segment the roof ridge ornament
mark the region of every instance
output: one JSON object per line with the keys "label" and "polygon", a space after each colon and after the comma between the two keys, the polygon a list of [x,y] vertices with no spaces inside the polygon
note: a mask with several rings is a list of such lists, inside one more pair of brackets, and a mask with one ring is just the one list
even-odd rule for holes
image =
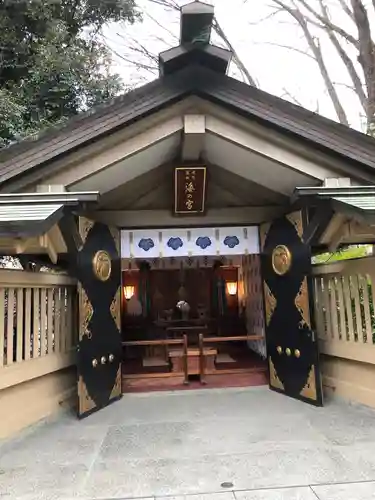
{"label": "roof ridge ornament", "polygon": [[159,54],[159,72],[161,76],[177,72],[185,67],[193,65],[200,65],[222,74],[226,74],[232,55],[231,51],[211,44],[210,42],[214,19],[214,6],[197,0],[196,0],[182,6],[180,12],[180,45]]}
{"label": "roof ridge ornament", "polygon": [[197,0],[186,4],[181,7],[180,16],[180,45],[186,45],[200,43],[208,45],[210,41],[211,34],[214,17],[214,6]]}

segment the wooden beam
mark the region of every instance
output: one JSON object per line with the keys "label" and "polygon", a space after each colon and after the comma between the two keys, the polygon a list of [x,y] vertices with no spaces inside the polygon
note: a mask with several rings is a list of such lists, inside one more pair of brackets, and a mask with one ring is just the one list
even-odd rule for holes
{"label": "wooden beam", "polygon": [[65,241],[57,224],[55,224],[47,233],[56,250],[58,254],[63,254],[67,253],[67,247]]}
{"label": "wooden beam", "polygon": [[90,219],[114,225],[120,228],[134,229],[139,228],[181,227],[202,226],[229,225],[255,225],[281,215],[287,210],[282,206],[262,206],[260,207],[249,207],[209,209],[204,216],[193,216],[179,217],[173,216],[172,212],[168,210],[149,210],[127,211],[113,211],[107,210],[88,213],[87,215]]}
{"label": "wooden beam", "polygon": [[309,177],[314,178],[323,182],[325,178],[334,177],[334,172],[318,163],[307,160],[306,158],[272,143],[269,138],[263,138],[258,135],[246,131],[213,116],[206,116],[206,131],[211,133],[244,149],[255,152],[264,157],[279,163],[291,169]]}
{"label": "wooden beam", "polygon": [[368,225],[362,224],[357,221],[350,221],[349,224],[349,232],[350,236],[354,235],[358,236],[360,235],[371,236],[375,236],[375,227],[372,225]]}
{"label": "wooden beam", "polygon": [[349,235],[349,232],[348,221],[343,221],[343,222],[336,230],[332,235],[328,244],[329,251],[333,253],[334,252],[335,252],[340,245],[343,240]]}
{"label": "wooden beam", "polygon": [[196,161],[200,159],[204,147],[205,131],[205,116],[203,115],[190,114],[184,116],[183,144],[182,145],[182,159],[188,161]]}
{"label": "wooden beam", "polygon": [[334,212],[328,203],[323,202],[318,206],[314,215],[308,225],[304,231],[303,236],[303,240],[306,244],[313,245],[315,241],[319,241],[320,237],[326,229],[334,215]]}
{"label": "wooden beam", "polygon": [[338,231],[339,227],[343,224],[346,219],[344,215],[335,213],[335,214],[332,218],[326,229],[321,236],[320,241],[321,244],[325,245],[329,245],[330,242],[334,234]]}
{"label": "wooden beam", "polygon": [[72,214],[65,214],[63,218],[59,221],[58,226],[64,239],[69,255],[75,256],[76,252],[83,246],[83,242],[80,234],[78,228],[75,218]]}
{"label": "wooden beam", "polygon": [[50,259],[53,264],[56,264],[58,260],[58,254],[54,245],[51,239],[48,234],[44,234],[44,235],[39,236],[39,240],[41,248],[46,250],[47,253]]}
{"label": "wooden beam", "polygon": [[20,239],[22,238],[17,238],[15,244],[15,251],[18,255],[19,254],[25,253],[26,250],[31,248],[32,247],[40,247],[39,243],[38,238],[34,237],[29,237],[31,238]]}

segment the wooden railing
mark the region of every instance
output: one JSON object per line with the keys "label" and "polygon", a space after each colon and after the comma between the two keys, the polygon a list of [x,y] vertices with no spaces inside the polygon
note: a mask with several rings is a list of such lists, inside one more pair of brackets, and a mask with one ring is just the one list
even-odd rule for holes
{"label": "wooden railing", "polygon": [[[186,334],[179,339],[169,339],[151,340],[129,341],[123,341],[122,343],[123,347],[150,347],[165,346],[166,348],[169,346],[182,346],[183,350],[183,366],[184,384],[189,384],[188,367],[188,339]],[[144,378],[153,377],[159,377],[163,375],[159,373],[157,374],[144,374]],[[170,375],[169,372],[164,375]],[[177,375],[177,372],[172,375]],[[139,377],[139,375],[136,376]]]}
{"label": "wooden railing", "polygon": [[49,273],[36,273],[14,270],[0,270],[0,389],[48,373],[72,364],[72,352],[77,340],[76,290],[75,281],[67,276]]}
{"label": "wooden railing", "polygon": [[[205,354],[205,345],[213,345],[222,343],[235,342],[244,342],[255,341],[264,339],[263,335],[249,335],[239,336],[217,337],[205,337],[203,334],[199,334],[199,355],[200,377],[200,383],[205,384],[206,382],[205,377],[206,373]],[[220,374],[238,373],[247,372],[249,369],[237,368],[233,368],[229,370],[220,370]]]}
{"label": "wooden railing", "polygon": [[370,257],[353,260],[341,261],[331,264],[314,266],[313,270],[314,300],[316,327],[321,349],[324,354],[356,360],[375,364],[375,318],[374,311],[375,257]]}

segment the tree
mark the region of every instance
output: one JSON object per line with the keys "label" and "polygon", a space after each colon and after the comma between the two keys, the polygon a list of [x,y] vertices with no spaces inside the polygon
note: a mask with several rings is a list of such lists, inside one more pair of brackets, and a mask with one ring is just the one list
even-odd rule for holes
{"label": "tree", "polygon": [[128,24],[133,23],[140,17],[135,5],[135,0],[49,0],[0,0],[0,147],[28,134],[36,132],[51,125],[59,123],[96,104],[117,94],[123,86],[119,77],[110,71],[110,53],[100,35],[101,29],[106,23],[124,21]]}
{"label": "tree", "polygon": [[328,0],[318,0],[315,5],[312,1],[300,0],[272,0],[277,6],[290,15],[301,28],[311,53],[315,59],[336,112],[339,121],[345,125],[349,124],[344,104],[340,100],[321,47],[320,35],[322,34],[328,38],[345,68],[350,79],[352,90],[356,95],[365,116],[367,133],[375,136],[375,44],[371,27],[371,17],[375,16],[375,1],[365,6],[362,0],[337,0],[340,14],[345,15],[349,22],[349,30],[336,22],[330,10]]}
{"label": "tree", "polygon": [[[279,48],[313,61],[320,75],[338,121],[346,125],[352,125],[352,111],[353,95],[365,132],[375,134],[375,47],[374,36],[371,25],[375,18],[375,0],[363,0],[263,0],[247,10],[238,11],[238,16],[248,15],[249,34],[255,25],[260,24],[268,36],[267,43],[275,48],[273,55],[275,59],[280,56]],[[156,29],[155,41],[164,41],[165,48],[176,44],[178,23],[169,20],[176,20],[180,5],[187,3],[179,0],[144,0],[144,5],[158,6],[160,15],[154,15],[153,19]],[[215,16],[213,28],[217,43],[233,51],[233,74],[249,84],[263,87],[265,82],[258,83],[256,76],[256,69],[250,69],[246,61],[245,53],[237,49],[238,41],[227,35],[224,27],[225,19],[220,20]],[[121,31],[126,47],[121,51],[117,49],[117,55],[125,61],[132,63],[153,74],[157,66],[157,55],[153,52],[151,44],[144,43],[139,37],[132,39]],[[301,38],[291,46],[278,39],[278,29],[284,22],[298,27]],[[281,96],[293,100],[299,104],[306,104],[295,99],[292,92],[285,87]],[[261,4],[266,13],[261,20],[258,14]],[[243,5],[251,7],[249,0],[243,0]],[[299,78],[301,72],[295,71],[295,79]],[[272,65],[274,61],[268,59],[265,64]],[[227,2],[228,8],[233,13],[232,5]],[[145,17],[150,18],[145,8]],[[352,99],[348,105],[348,95]],[[248,52],[251,40],[249,35]],[[283,78],[281,73],[277,78]],[[319,104],[315,110],[319,110]]]}

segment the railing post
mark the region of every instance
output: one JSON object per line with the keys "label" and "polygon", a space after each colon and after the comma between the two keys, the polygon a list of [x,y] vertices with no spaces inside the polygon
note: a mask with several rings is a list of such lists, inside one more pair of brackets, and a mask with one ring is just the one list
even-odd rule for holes
{"label": "railing post", "polygon": [[183,344],[184,364],[184,384],[187,385],[189,384],[188,369],[188,343],[187,336],[185,333],[183,336]]}
{"label": "railing post", "polygon": [[200,375],[200,380],[201,384],[205,384],[205,375],[204,350],[204,346],[203,333],[199,334],[199,355]]}

